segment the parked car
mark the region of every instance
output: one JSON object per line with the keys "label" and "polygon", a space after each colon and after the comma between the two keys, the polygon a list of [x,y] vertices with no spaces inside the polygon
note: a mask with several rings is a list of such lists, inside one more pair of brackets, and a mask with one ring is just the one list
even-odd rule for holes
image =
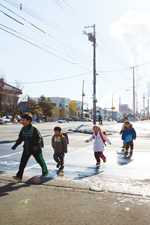
{"label": "parked car", "polygon": [[6,117],[5,115],[2,119],[3,119],[5,123],[9,122],[7,123],[11,122],[11,119]]}
{"label": "parked car", "polygon": [[78,118],[77,117],[73,117],[72,116],[71,121],[78,121]]}
{"label": "parked car", "polygon": [[16,115],[16,120],[19,122],[21,122],[22,118],[18,115]]}
{"label": "parked car", "polygon": [[4,122],[3,118],[0,118],[0,124],[4,124]]}
{"label": "parked car", "polygon": [[60,119],[59,118],[58,123],[65,123],[66,121],[67,120]]}

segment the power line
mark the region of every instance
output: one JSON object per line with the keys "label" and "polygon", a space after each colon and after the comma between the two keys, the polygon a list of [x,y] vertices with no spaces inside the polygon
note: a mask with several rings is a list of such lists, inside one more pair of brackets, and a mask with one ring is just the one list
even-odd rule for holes
{"label": "power line", "polygon": [[[75,63],[60,56],[56,54],[51,52],[48,50],[47,50],[44,48],[34,43],[23,38],[8,31],[2,28],[0,28],[2,30],[20,39],[38,48],[52,55],[65,61],[76,66],[86,70],[90,71],[90,70],[86,68],[79,65],[77,64],[79,63]],[[18,32],[14,30],[16,33]],[[10,29],[12,28],[7,28]]]}
{"label": "power line", "polygon": [[33,43],[23,38],[8,31],[2,28],[0,28],[2,30],[20,39],[38,48],[45,51],[50,54],[65,61],[74,65],[76,65],[76,64],[66,59],[51,52]]}
{"label": "power line", "polygon": [[130,67],[126,68],[113,70],[103,71],[99,70],[98,72],[105,73],[109,73],[118,72],[131,69]]}
{"label": "power line", "polygon": [[122,65],[125,65],[121,62],[116,58],[109,53],[108,50],[106,50],[103,48],[99,46],[98,46],[104,53],[112,59],[114,59],[112,60]]}
{"label": "power line", "polygon": [[18,34],[23,36],[36,42],[45,46],[49,48],[53,49],[55,49],[50,46],[42,43],[38,41],[23,34],[19,32],[17,32],[17,31],[2,24],[0,24],[0,26],[2,26]]}
{"label": "power line", "polygon": [[[107,51],[113,50],[111,46],[109,45],[105,39],[104,37],[103,39],[103,37],[99,32],[98,35],[101,39],[100,44],[102,40],[103,44],[102,42],[103,47],[107,49]],[[121,64],[128,65],[127,63],[122,60],[118,57],[114,55],[113,56],[114,58],[118,60]]]}
{"label": "power line", "polygon": [[148,62],[137,65],[131,67],[139,67],[145,65],[150,64],[150,61],[148,61]]}
{"label": "power line", "polygon": [[64,0],[62,1],[66,4],[65,5],[61,2],[58,0],[52,0],[54,3],[58,5],[61,9],[65,11],[71,15],[75,16],[78,21],[83,25],[83,23],[78,19],[79,15],[77,17],[77,14],[75,10],[65,1]]}
{"label": "power line", "polygon": [[[27,82],[22,82],[22,84],[32,84],[41,83],[52,82],[56,81],[69,79],[77,77],[83,76],[87,74],[90,74],[90,72],[85,72],[87,73],[84,73],[76,75],[65,77],[56,79],[48,80],[39,81]],[[14,83],[10,82],[8,82],[12,84]]]}
{"label": "power line", "polygon": [[[1,4],[0,5],[6,9],[20,18],[31,25],[32,26],[37,29],[43,33],[48,35],[48,37],[54,38],[52,36],[43,30],[32,23],[19,15],[13,11]],[[6,12],[1,11],[3,14],[8,16],[15,21],[25,26],[29,29],[33,31],[33,30],[29,28],[29,27],[17,20],[5,13]],[[86,57],[82,56],[81,55],[81,54],[76,51],[76,52],[79,56],[80,57],[85,61],[87,62]],[[64,48],[65,44],[63,43],[62,42],[61,47],[63,46]],[[76,50],[71,50],[74,51]],[[51,46],[50,48],[52,48]]]}
{"label": "power line", "polygon": [[[32,10],[27,7],[24,6],[22,10],[22,11],[36,19],[40,21],[41,22],[45,23],[47,25],[53,26],[55,29],[55,26],[60,29],[61,29],[66,32],[71,34],[74,38],[75,37],[81,41],[81,39],[79,39],[78,35],[60,25],[55,22],[51,21],[53,20],[48,19],[36,12]],[[18,10],[19,8],[17,4],[15,4],[17,3],[13,4],[13,1],[9,0],[2,0],[13,6],[17,8]]]}
{"label": "power line", "polygon": [[99,69],[99,72],[106,73],[119,72],[119,71],[128,70],[134,67],[139,67],[145,65],[150,64],[150,61],[148,61],[148,62],[137,65],[134,66],[121,69],[112,70],[106,71],[100,71]]}
{"label": "power line", "polygon": [[[17,14],[16,13],[14,13],[18,16],[23,19],[31,25],[37,29],[42,31],[43,33],[43,30],[38,27],[25,19]],[[15,7],[19,8],[18,5],[20,3],[17,4],[10,0],[2,0],[8,3],[9,4],[13,5]],[[126,70],[131,68],[129,67],[130,68],[118,69],[120,70],[106,71],[100,71],[104,73],[114,72]],[[33,13],[35,17],[35,15],[37,16],[36,20],[37,18],[39,19],[41,15],[37,13],[30,9],[31,12],[33,12],[32,15]],[[110,47],[108,43],[105,40],[99,32],[98,34],[106,44],[108,46]],[[135,65],[134,67],[138,67],[144,65],[149,64],[150,62],[147,62],[139,65]],[[53,22],[52,23],[63,29],[67,30],[69,32],[66,28],[64,28],[61,26]],[[13,14],[14,12],[6,7],[4,8],[6,8],[12,12]],[[125,63],[121,60],[119,60],[123,62],[121,63],[127,64]],[[61,4],[63,3],[59,3],[61,2],[59,1],[58,0],[59,4]],[[69,4],[64,1],[65,3],[69,5]],[[77,64],[70,62],[75,65]],[[106,48],[110,49],[108,47]],[[52,54],[56,55],[53,53],[52,53]],[[67,61],[71,62],[68,60],[67,60]],[[9,16],[8,13],[7,15]],[[13,19],[15,20],[14,17]],[[50,36],[49,33],[48,35]],[[112,55],[111,57],[113,58]],[[0,5],[2,5],[1,3]],[[59,57],[58,55],[57,57]],[[117,58],[116,56],[115,58]],[[66,59],[65,60],[66,62]]]}

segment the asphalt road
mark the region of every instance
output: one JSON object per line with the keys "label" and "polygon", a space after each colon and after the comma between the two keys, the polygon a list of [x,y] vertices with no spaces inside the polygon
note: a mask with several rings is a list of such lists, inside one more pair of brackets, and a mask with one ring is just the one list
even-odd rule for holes
{"label": "asphalt road", "polygon": [[[0,126],[0,171],[4,172],[0,177],[1,211],[1,224],[48,224],[52,225],[63,224],[67,225],[74,224],[89,224],[87,225],[100,224],[125,224],[148,225],[150,217],[150,167],[149,160],[150,156],[149,143],[149,138],[150,134],[146,124],[137,123],[133,124],[137,131],[138,137],[135,143],[135,148],[132,160],[126,160],[116,153],[121,150],[122,142],[118,133],[108,136],[113,145],[105,147],[105,154],[108,161],[104,164],[102,163],[100,169],[95,169],[95,161],[92,149],[92,143],[83,143],[91,135],[78,133],[69,133],[69,137],[70,143],[68,147],[68,152],[65,157],[65,167],[64,172],[57,174],[56,164],[53,160],[53,150],[50,144],[54,126],[56,126],[56,123],[34,124],[41,132],[44,137],[45,147],[42,151],[48,167],[49,175],[45,179],[40,181],[40,185],[35,185],[33,178],[41,173],[41,169],[32,157],[30,159],[27,165],[24,175],[23,183],[17,184],[12,180],[11,176],[17,172],[22,151],[21,145],[14,151],[10,150],[16,139],[22,125],[12,125]],[[60,124],[63,128],[64,132],[71,128],[77,127],[80,123],[70,123]],[[105,126],[112,126],[120,128],[121,124],[116,125],[111,123]],[[10,218],[6,215],[7,209],[10,213]],[[27,203],[24,202],[27,198]]]}

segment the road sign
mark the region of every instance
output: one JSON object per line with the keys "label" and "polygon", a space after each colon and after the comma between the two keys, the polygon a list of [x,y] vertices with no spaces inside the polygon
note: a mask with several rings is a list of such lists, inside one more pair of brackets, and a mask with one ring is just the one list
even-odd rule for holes
{"label": "road sign", "polygon": [[115,110],[115,107],[111,107],[112,110]]}

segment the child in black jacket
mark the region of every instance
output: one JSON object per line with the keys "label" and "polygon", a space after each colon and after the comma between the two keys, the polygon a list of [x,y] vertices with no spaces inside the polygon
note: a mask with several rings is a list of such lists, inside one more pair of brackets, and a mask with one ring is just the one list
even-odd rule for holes
{"label": "child in black jacket", "polygon": [[36,128],[32,126],[31,121],[32,123],[32,116],[29,114],[24,114],[22,118],[22,122],[23,126],[19,134],[19,138],[17,140],[15,144],[12,148],[12,150],[15,150],[17,146],[21,144],[24,140],[23,151],[23,152],[20,163],[19,170],[16,175],[17,176],[13,176],[14,179],[20,181],[22,180],[23,173],[26,165],[31,155],[33,155],[37,162],[38,162],[42,169],[42,177],[45,177],[48,173],[47,167],[45,162],[43,158],[41,146],[42,138],[39,132]]}

